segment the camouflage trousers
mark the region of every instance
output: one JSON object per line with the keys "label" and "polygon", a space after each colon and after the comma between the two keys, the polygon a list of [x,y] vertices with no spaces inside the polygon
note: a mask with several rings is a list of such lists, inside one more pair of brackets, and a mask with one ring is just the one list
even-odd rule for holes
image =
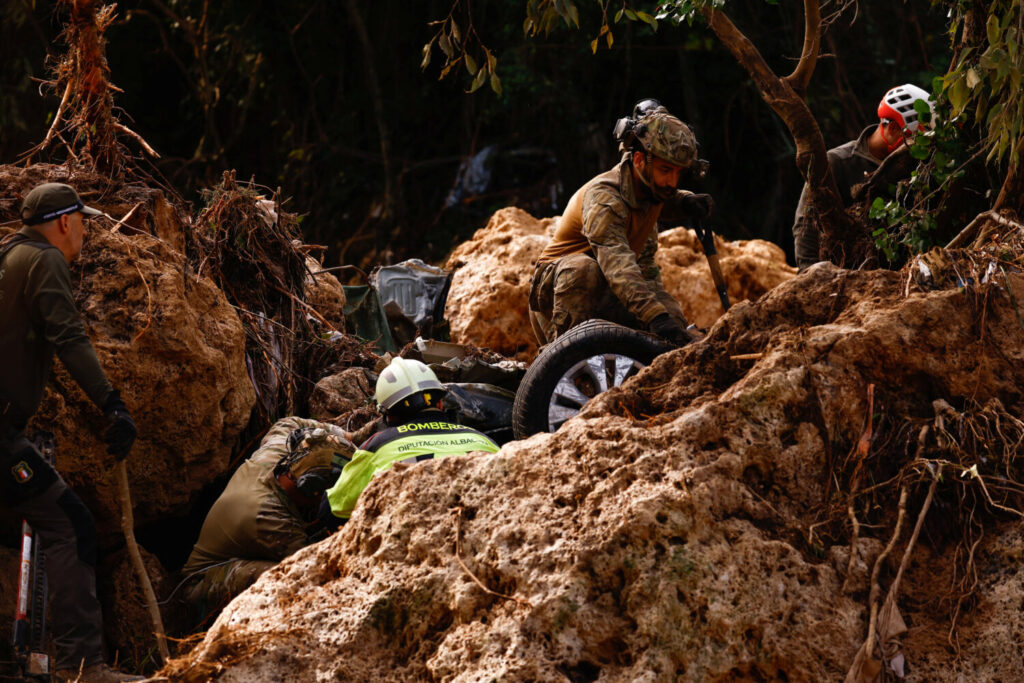
{"label": "camouflage trousers", "polygon": [[217,613],[235,597],[252,585],[264,572],[278,564],[273,561],[259,560],[235,559],[195,572],[187,579],[183,589],[182,599],[188,604],[191,618],[194,623],[200,623],[208,616]]}
{"label": "camouflage trousers", "polygon": [[[529,300],[531,324],[540,345],[547,344],[577,325],[595,318],[617,323],[633,329],[645,329],[646,325],[626,309],[611,289],[596,259],[585,253],[567,255],[556,261],[537,265],[532,282]],[[655,297],[684,327],[688,324],[678,302],[661,287]]]}

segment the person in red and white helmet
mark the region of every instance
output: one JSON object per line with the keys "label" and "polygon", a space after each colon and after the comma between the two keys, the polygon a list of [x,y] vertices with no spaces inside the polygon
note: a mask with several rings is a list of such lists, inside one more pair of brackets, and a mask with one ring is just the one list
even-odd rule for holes
{"label": "person in red and white helmet", "polygon": [[[828,158],[844,207],[852,204],[851,190],[879,167],[882,161],[899,148],[910,143],[922,124],[915,103],[924,102],[930,111],[934,109],[928,92],[912,84],[905,84],[889,89],[880,101],[877,111],[880,122],[864,129],[856,139],[829,150]],[[796,265],[802,270],[819,261],[819,238],[817,226],[809,217],[809,191],[805,183],[796,211],[793,229]]]}

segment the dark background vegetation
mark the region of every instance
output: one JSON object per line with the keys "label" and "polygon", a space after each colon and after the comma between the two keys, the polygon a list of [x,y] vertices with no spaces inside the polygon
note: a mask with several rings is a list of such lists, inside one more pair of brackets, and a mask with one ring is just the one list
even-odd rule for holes
{"label": "dark background vegetation", "polygon": [[[114,99],[127,123],[163,155],[155,169],[188,200],[200,203],[199,190],[216,183],[228,168],[289,198],[286,208],[301,215],[306,240],[329,246],[327,262],[369,265],[416,256],[435,263],[485,222],[493,210],[516,203],[537,215],[556,215],[579,185],[617,160],[610,128],[639,98],[656,97],[693,126],[712,171],[701,188],[717,198],[716,230],[731,239],[766,238],[792,252],[790,227],[801,184],[790,136],[731,57],[704,26],[616,24],[614,46],[592,55],[589,44],[600,26],[598,14],[581,16],[582,31],[561,29],[534,41],[523,37],[524,2],[477,0],[471,5],[477,34],[498,55],[502,95],[486,87],[467,95],[470,78],[464,69],[439,82],[438,59],[421,71],[422,47],[434,34],[428,22],[447,16],[451,0],[245,0],[131,0],[118,3],[118,17],[107,33],[111,81],[124,90]],[[933,76],[944,74],[950,61],[944,11],[927,3],[866,2],[848,7],[829,27],[807,98],[830,147],[845,142],[874,120],[874,109],[885,89],[908,81],[928,87]],[[59,100],[51,91],[40,97],[38,80],[47,78],[47,61],[60,52],[61,16],[43,0],[3,0],[0,11],[0,163],[11,163],[44,136]],[[802,3],[732,0],[725,8],[778,73],[787,73],[799,55],[803,30]],[[461,162],[493,144],[501,150],[491,186],[479,196],[444,209]],[[394,192],[390,204],[384,195],[386,169]],[[388,142],[388,165],[382,156],[381,136]]]}

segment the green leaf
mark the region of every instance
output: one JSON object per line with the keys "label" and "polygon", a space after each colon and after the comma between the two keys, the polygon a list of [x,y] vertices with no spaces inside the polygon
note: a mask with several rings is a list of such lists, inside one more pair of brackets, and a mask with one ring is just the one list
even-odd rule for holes
{"label": "green leaf", "polygon": [[614,19],[614,23],[618,23],[620,22],[622,18],[624,13],[624,9],[621,9],[615,14]]}
{"label": "green leaf", "polygon": [[490,87],[499,97],[502,93],[502,88],[500,80],[497,75],[497,74],[492,72],[490,75]]}
{"label": "green leaf", "polygon": [[637,21],[638,18],[636,13],[633,10],[626,8],[625,11],[627,18],[633,21]]}
{"label": "green leaf", "polygon": [[465,60],[465,65],[469,74],[472,75],[476,74],[478,70],[478,66],[474,58],[470,54],[466,53],[464,56]]}
{"label": "green leaf", "polygon": [[991,45],[995,45],[999,42],[1000,34],[999,18],[994,14],[989,17],[986,25],[986,29],[988,40]]}
{"label": "green leaf", "polygon": [[577,6],[573,3],[569,3],[568,10],[570,18],[575,25],[578,30],[579,27],[579,12]]}
{"label": "green leaf", "polygon": [[442,32],[439,38],[439,44],[442,50],[449,59],[453,58],[454,52],[453,47],[446,33]]}
{"label": "green leaf", "polygon": [[475,79],[474,79],[468,92],[472,93],[479,89],[483,85],[486,80],[487,71],[481,68],[477,73]]}
{"label": "green leaf", "polygon": [[636,14],[639,19],[644,22],[651,25],[656,27],[657,23],[655,19],[652,15],[642,11],[637,11]]}

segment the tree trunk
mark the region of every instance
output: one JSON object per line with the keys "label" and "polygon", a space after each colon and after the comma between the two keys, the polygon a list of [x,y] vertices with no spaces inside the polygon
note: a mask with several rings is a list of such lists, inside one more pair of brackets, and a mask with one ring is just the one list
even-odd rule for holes
{"label": "tree trunk", "polygon": [[847,214],[840,198],[835,180],[827,160],[827,151],[821,131],[802,96],[814,68],[820,43],[820,24],[817,0],[805,0],[806,31],[803,53],[799,64],[790,76],[782,79],[772,71],[754,45],[720,10],[707,8],[702,11],[711,29],[753,79],[766,103],[778,114],[790,131],[797,149],[795,163],[808,184],[809,196],[817,215],[821,232],[821,255],[839,265],[850,265],[847,261],[857,260],[858,255],[850,252],[850,244],[862,237],[863,228]]}

